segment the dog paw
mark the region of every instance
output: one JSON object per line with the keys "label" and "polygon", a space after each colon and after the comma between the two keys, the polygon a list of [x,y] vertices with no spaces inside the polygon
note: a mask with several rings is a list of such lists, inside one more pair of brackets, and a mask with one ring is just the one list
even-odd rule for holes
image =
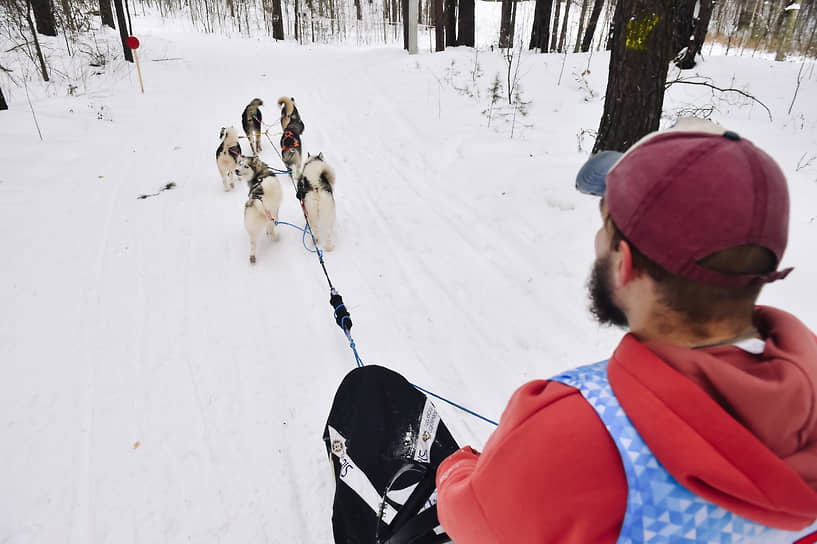
{"label": "dog paw", "polygon": [[255,264],[256,262],[256,256],[254,255],[250,255],[249,260],[251,264]]}

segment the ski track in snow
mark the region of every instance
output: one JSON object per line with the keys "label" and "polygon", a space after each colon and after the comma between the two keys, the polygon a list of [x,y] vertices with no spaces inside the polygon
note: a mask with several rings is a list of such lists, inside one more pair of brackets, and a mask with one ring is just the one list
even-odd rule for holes
{"label": "ski track in snow", "polygon": [[[241,132],[240,112],[253,96],[264,98],[264,119],[277,132],[278,96],[293,96],[304,121],[304,151],[323,153],[337,174],[336,250],[325,254],[327,270],[351,312],[354,336],[363,361],[391,367],[415,383],[497,420],[512,390],[526,381],[607,356],[621,333],[598,329],[585,313],[583,283],[592,259],[592,236],[598,225],[597,201],[574,193],[571,178],[585,155],[576,151],[574,134],[598,120],[601,98],[588,105],[566,74],[564,86],[554,91],[562,57],[543,56],[527,68],[549,93],[535,94],[534,133],[509,141],[504,124],[487,130],[480,104],[434,81],[455,60],[463,71],[474,61],[468,49],[411,58],[396,49],[337,49],[183,34],[145,22],[142,59],[147,93],[141,96],[133,69],[112,69],[109,83],[78,97],[39,98],[38,107],[47,142],[40,144],[19,101],[12,101],[14,155],[4,157],[10,173],[0,184],[0,226],[12,265],[3,272],[0,356],[7,378],[0,386],[2,481],[7,494],[0,504],[0,543],[38,542],[329,542],[333,477],[320,436],[335,388],[356,362],[345,338],[333,322],[326,281],[315,254],[304,251],[301,232],[280,224],[280,241],[260,240],[256,266],[248,263],[249,241],[242,225],[246,186],[224,193],[213,159],[219,127],[233,125]],[[817,195],[808,169],[793,179],[793,253],[804,272],[768,297],[786,307],[809,308],[799,293],[817,264],[806,246],[815,239],[808,206]],[[493,427],[440,402],[435,403],[457,439],[481,448]],[[785,137],[795,158],[815,144],[816,127],[802,134],[787,124],[759,138]],[[304,221],[290,179],[283,177],[281,219],[300,226]],[[482,55],[486,80],[503,67],[499,56]],[[261,155],[273,168],[283,166],[266,138]],[[600,88],[605,58],[600,55],[589,84]],[[739,106],[732,113],[749,130],[752,126]],[[181,57],[180,62],[150,63],[150,57]],[[141,201],[170,181],[177,187]],[[815,313],[798,314],[813,327]],[[580,71],[587,59],[570,57]]]}

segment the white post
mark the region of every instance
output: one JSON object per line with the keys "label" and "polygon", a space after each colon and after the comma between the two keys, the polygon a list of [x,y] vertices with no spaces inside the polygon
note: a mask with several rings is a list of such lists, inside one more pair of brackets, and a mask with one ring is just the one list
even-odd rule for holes
{"label": "white post", "polygon": [[418,50],[417,41],[417,34],[418,30],[417,26],[418,12],[418,5],[417,0],[403,0],[408,2],[408,48],[409,54],[417,54]]}

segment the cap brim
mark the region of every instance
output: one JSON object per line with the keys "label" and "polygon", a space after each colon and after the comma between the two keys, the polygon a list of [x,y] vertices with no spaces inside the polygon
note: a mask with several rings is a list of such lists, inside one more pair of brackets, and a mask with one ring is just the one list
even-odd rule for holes
{"label": "cap brim", "polygon": [[598,196],[603,196],[606,188],[606,175],[613,166],[624,154],[616,151],[602,151],[589,158],[578,172],[576,179],[576,189],[583,193]]}

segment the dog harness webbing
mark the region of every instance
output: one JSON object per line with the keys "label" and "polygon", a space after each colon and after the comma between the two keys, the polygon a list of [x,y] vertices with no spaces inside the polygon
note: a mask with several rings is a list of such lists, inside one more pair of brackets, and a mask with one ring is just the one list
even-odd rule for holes
{"label": "dog harness webbing", "polygon": [[285,151],[294,148],[299,147],[300,145],[293,132],[289,130],[285,131],[282,139],[282,143],[281,147],[282,151]]}

